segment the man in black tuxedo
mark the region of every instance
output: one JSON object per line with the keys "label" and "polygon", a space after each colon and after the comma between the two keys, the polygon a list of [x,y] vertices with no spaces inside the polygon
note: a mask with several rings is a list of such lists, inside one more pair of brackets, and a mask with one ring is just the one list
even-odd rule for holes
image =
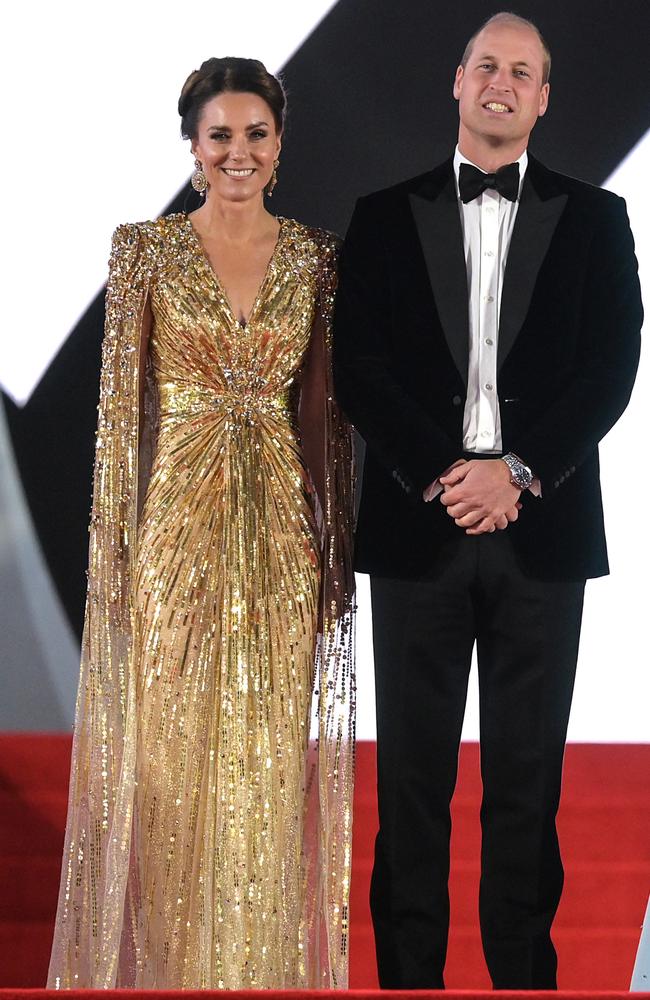
{"label": "man in black tuxedo", "polygon": [[638,361],[642,310],[633,243],[623,199],[548,169],[527,153],[530,131],[548,106],[550,55],[536,27],[508,13],[491,18],[469,43],[453,84],[461,121],[455,157],[423,175],[358,201],[343,248],[334,335],[334,374],[339,400],[367,444],[355,565],[371,576],[377,694],[379,829],[371,893],[380,983],[389,988],[441,988],[447,943],[450,813],[472,648],[478,646],[483,794],[480,920],[486,959],[495,988],[555,988],[557,959],[549,934],[564,882],[555,825],[586,578],[608,573],[599,478],[598,444],[628,403]]}

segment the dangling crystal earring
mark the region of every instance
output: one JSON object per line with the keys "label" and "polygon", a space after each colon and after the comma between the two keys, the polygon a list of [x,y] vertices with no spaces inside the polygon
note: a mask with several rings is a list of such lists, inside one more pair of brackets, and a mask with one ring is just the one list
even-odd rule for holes
{"label": "dangling crystal earring", "polygon": [[279,160],[275,159],[273,166],[273,172],[270,180],[267,186],[267,194],[270,198],[274,189],[277,183],[277,169],[279,165]]}
{"label": "dangling crystal earring", "polygon": [[195,159],[195,170],[191,177],[191,184],[194,190],[201,195],[204,196],[208,186],[208,182],[201,163],[198,159]]}

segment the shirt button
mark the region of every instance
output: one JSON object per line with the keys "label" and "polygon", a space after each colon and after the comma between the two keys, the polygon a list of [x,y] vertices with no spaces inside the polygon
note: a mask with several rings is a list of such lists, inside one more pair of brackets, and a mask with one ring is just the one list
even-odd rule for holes
{"label": "shirt button", "polygon": [[494,301],[494,297],[490,295],[486,295],[484,299],[486,301],[484,302],[490,303]]}
{"label": "shirt button", "polygon": [[490,250],[486,251],[485,250],[484,256],[489,257],[489,258],[494,257],[494,252]]}
{"label": "shirt button", "polygon": [[493,346],[494,341],[490,338],[486,338],[485,341],[486,345],[491,346]]}
{"label": "shirt button", "polygon": [[492,215],[494,212],[494,208],[490,207],[492,206],[487,206],[485,209],[486,213],[490,215]]}
{"label": "shirt button", "polygon": [[454,395],[452,398],[452,403],[454,406],[458,406],[461,404],[462,400],[460,395]]}
{"label": "shirt button", "polygon": [[481,437],[486,438],[490,436],[490,432],[485,430],[481,432]]}
{"label": "shirt button", "polygon": [[492,391],[493,389],[493,385],[490,383],[486,383],[485,385],[485,389],[488,391]]}

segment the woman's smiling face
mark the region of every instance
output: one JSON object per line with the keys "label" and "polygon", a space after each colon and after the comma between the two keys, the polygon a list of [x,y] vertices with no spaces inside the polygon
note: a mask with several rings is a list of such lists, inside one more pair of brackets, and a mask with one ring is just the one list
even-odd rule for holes
{"label": "woman's smiling face", "polygon": [[281,137],[277,131],[272,110],[263,98],[253,93],[224,91],[207,101],[202,110],[196,139],[192,142],[192,152],[202,165],[209,187],[209,195],[230,201],[245,201],[260,195],[271,179],[274,163],[280,151]]}

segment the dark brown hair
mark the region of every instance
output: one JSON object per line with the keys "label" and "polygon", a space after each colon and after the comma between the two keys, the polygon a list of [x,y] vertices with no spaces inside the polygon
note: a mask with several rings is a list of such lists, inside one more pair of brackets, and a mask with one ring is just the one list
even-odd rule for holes
{"label": "dark brown hair", "polygon": [[512,23],[532,29],[538,37],[543,51],[543,67],[542,86],[549,80],[551,64],[551,54],[548,46],[538,27],[532,22],[512,12],[503,11],[493,15],[485,21],[471,37],[466,46],[460,63],[464,69],[471,55],[476,38],[484,29],[493,24]]}
{"label": "dark brown hair", "polygon": [[262,98],[271,109],[278,134],[284,130],[286,95],[280,80],[268,72],[262,62],[252,59],[233,57],[217,58],[213,57],[203,62],[200,68],[189,75],[183,86],[178,104],[178,111],[181,118],[181,133],[183,138],[193,140],[197,138],[199,122],[204,105],[215,96],[223,92],[252,93]]}

